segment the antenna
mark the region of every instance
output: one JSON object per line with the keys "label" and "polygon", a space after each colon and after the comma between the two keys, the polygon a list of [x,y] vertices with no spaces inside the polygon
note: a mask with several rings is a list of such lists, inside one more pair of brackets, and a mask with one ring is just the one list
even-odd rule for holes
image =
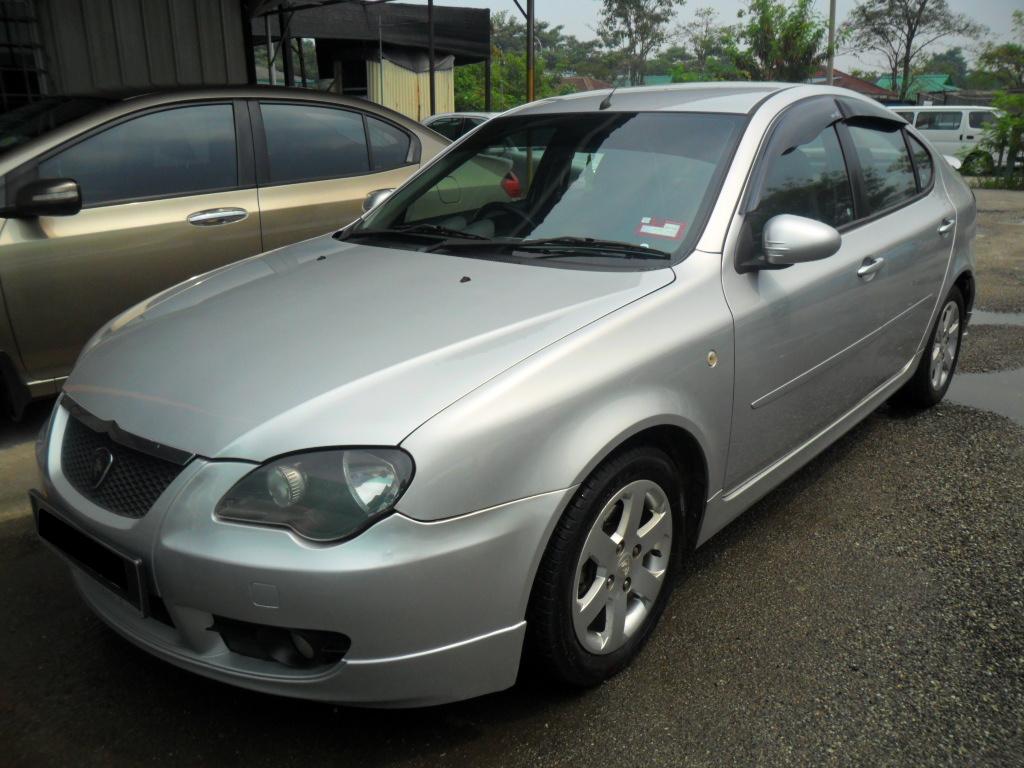
{"label": "antenna", "polygon": [[617,89],[615,85],[612,89],[602,101],[599,105],[599,110],[605,110],[611,106],[611,99]]}

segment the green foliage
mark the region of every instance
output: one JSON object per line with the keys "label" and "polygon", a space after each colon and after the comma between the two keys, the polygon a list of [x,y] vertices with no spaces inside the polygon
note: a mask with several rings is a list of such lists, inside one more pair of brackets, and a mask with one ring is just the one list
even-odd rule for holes
{"label": "green foliage", "polygon": [[[492,56],[492,110],[503,111],[526,102],[527,98],[525,54],[507,53],[495,50]],[[456,67],[454,79],[455,107],[456,111],[482,111],[486,108],[485,91],[485,63]],[[538,58],[536,62],[536,73],[535,92],[538,99],[569,92],[572,90],[559,85],[554,75],[547,72],[543,59]]]}
{"label": "green foliage", "polygon": [[1019,42],[1010,42],[998,44],[988,44],[984,47],[978,60],[979,66],[990,73],[993,80],[1002,88],[1024,88],[1024,39],[1024,11],[1018,10],[1012,13],[1012,24]]}
{"label": "green foliage", "polygon": [[606,48],[618,51],[626,68],[630,85],[642,85],[649,57],[669,40],[669,25],[678,7],[684,4],[686,0],[603,0],[598,35]]}
{"label": "green foliage", "polygon": [[954,86],[964,88],[968,78],[968,64],[960,47],[953,47],[943,52],[932,54],[917,67],[918,74],[932,73],[949,75]]}
{"label": "green foliage", "polygon": [[951,37],[976,38],[985,30],[963,13],[955,13],[949,8],[948,0],[861,0],[852,10],[839,29],[839,41],[856,52],[881,55],[887,63],[892,82],[896,83],[902,78],[899,96],[906,100],[915,67],[926,50],[940,40]]}
{"label": "green foliage", "polygon": [[1008,184],[1015,182],[1018,186],[1024,182],[1024,168],[1020,161],[1021,152],[1024,148],[1024,93],[1000,93],[993,99],[993,106],[998,110],[996,118],[985,126],[980,146],[997,156],[996,178],[1001,178]]}
{"label": "green foliage", "polygon": [[737,54],[736,63],[739,69],[748,71],[753,80],[801,82],[806,80],[827,57],[826,42],[827,26],[814,9],[813,0],[795,0],[790,6],[780,0],[749,0],[747,8],[740,12],[741,23],[737,32],[738,39],[746,45],[745,49]]}

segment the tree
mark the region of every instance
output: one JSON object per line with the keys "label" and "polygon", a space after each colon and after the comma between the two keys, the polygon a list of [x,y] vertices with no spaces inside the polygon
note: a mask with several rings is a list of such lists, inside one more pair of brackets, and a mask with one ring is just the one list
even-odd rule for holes
{"label": "tree", "polygon": [[862,0],[851,12],[840,28],[840,38],[848,43],[852,51],[878,53],[886,59],[894,90],[898,88],[900,99],[905,101],[911,84],[911,75],[915,64],[926,48],[943,39],[950,37],[977,38],[984,29],[964,14],[955,13],[949,8],[948,0]]}
{"label": "tree", "polygon": [[813,0],[797,0],[788,6],[781,0],[749,0],[747,8],[740,11],[741,24],[737,32],[738,39],[747,45],[737,63],[741,69],[747,69],[755,80],[805,82],[827,57],[826,43],[827,27],[819,15],[813,9]]}
{"label": "tree", "polygon": [[680,27],[680,34],[693,55],[693,64],[697,70],[704,70],[711,56],[722,56],[729,30],[718,23],[718,13],[713,7],[703,7],[696,10],[692,19]]}
{"label": "tree", "polygon": [[669,40],[669,24],[674,16],[676,9],[684,4],[686,0],[602,0],[602,6],[598,36],[607,48],[618,50],[623,58],[631,85],[642,85],[648,58]]}
{"label": "tree", "polygon": [[939,73],[949,75],[953,84],[961,88],[965,87],[968,77],[968,64],[960,47],[953,47],[943,52],[932,54],[919,66],[919,71],[923,73]]}
{"label": "tree", "polygon": [[[1019,41],[999,44],[989,44],[984,47],[978,60],[979,68],[989,73],[998,85],[1004,88],[1024,88],[1024,46]],[[1024,11],[1018,10],[1012,13],[1013,26],[1019,40],[1024,42]]]}
{"label": "tree", "polygon": [[[503,111],[527,102],[525,53],[504,53],[496,49],[492,57],[492,108],[497,111]],[[455,67],[454,84],[455,107],[457,111],[481,111],[485,109],[485,61],[478,64]],[[543,98],[569,91],[557,84],[554,74],[548,73],[543,59],[538,58],[536,62],[536,98]]]}

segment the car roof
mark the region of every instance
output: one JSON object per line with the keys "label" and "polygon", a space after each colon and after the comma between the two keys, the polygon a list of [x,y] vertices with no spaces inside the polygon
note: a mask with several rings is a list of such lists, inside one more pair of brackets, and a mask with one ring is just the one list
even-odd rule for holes
{"label": "car roof", "polygon": [[997,111],[995,107],[978,105],[908,105],[904,106],[894,106],[888,107],[894,111],[951,111],[960,110],[983,111]]}
{"label": "car roof", "polygon": [[607,109],[615,111],[676,111],[748,114],[767,98],[780,91],[799,86],[789,83],[732,82],[728,83],[701,83],[605,89],[554,97],[530,103],[511,111],[519,115],[568,112],[583,112],[598,111],[606,97],[612,95]]}

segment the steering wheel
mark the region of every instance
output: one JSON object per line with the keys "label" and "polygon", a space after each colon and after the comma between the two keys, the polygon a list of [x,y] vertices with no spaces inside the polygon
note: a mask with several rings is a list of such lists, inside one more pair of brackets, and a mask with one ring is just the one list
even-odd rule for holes
{"label": "steering wheel", "polygon": [[510,203],[498,201],[494,201],[486,204],[476,211],[469,224],[474,223],[482,219],[487,212],[492,209],[498,209],[513,213],[525,223],[533,227],[537,226],[536,222],[525,212]]}

